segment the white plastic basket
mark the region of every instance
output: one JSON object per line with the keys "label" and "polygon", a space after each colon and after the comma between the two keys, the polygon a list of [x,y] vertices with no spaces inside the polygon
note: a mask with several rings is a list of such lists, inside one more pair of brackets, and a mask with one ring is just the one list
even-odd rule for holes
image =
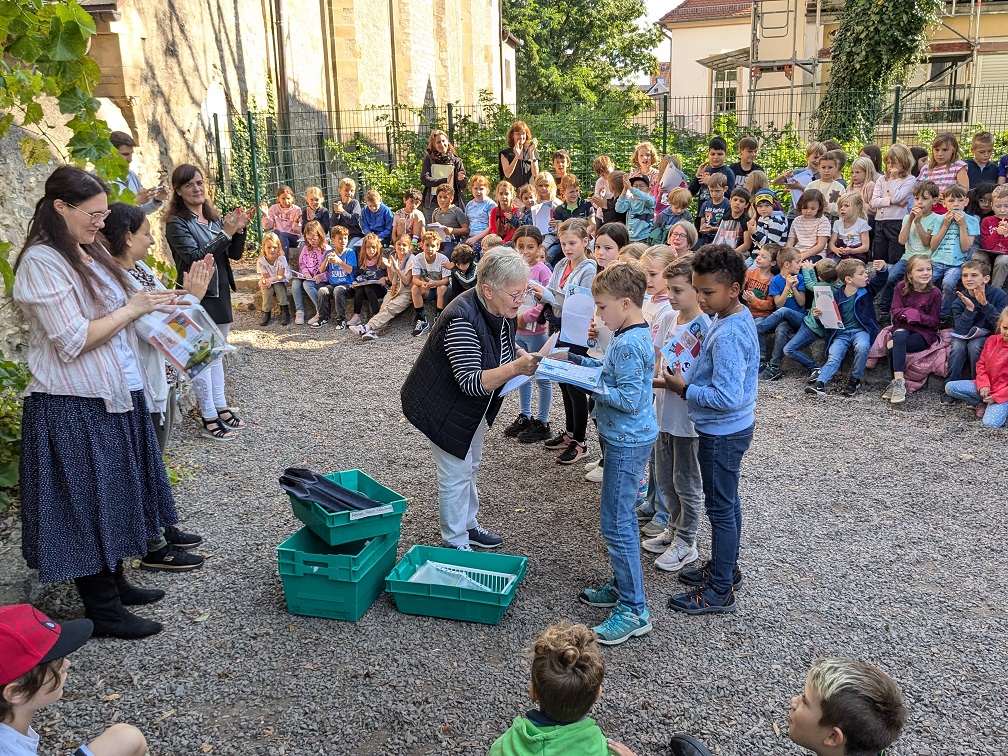
{"label": "white plastic basket", "polygon": [[462,567],[438,562],[427,561],[409,578],[408,582],[443,585],[503,594],[509,590],[516,579],[516,575],[473,568]]}

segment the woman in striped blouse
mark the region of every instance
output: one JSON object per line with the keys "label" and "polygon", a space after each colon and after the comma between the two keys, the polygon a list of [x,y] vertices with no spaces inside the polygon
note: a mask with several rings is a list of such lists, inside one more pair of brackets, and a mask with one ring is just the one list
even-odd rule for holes
{"label": "woman in striped blouse", "polygon": [[122,269],[96,238],[108,214],[108,187],[96,177],[74,166],[61,166],[50,175],[29,227],[26,244],[16,262],[13,295],[29,328],[28,364],[31,376],[24,401],[20,474],[24,557],[44,583],[74,579],[96,635],[138,639],[158,632],[162,625],[131,614],[123,605],[150,603],[163,597],[163,592],[139,590],[125,581],[122,559],[146,552],[148,540],[179,520],[150,414],[152,388],[141,364],[133,322],[157,309],[175,309],[176,291],[135,290]]}

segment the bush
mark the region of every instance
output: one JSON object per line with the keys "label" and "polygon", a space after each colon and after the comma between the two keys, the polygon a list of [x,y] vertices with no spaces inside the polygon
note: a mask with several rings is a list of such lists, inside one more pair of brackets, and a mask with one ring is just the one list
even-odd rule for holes
{"label": "bush", "polygon": [[5,359],[0,354],[0,512],[10,505],[9,491],[18,484],[21,441],[22,404],[21,396],[28,383],[30,375],[25,364]]}

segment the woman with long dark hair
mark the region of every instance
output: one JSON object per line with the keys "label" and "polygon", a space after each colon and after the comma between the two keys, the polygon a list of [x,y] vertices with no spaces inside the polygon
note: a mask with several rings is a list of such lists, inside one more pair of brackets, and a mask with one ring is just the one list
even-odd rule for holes
{"label": "woman with long dark hair", "polygon": [[[244,250],[247,225],[255,212],[254,208],[244,212],[236,210],[222,217],[207,198],[204,176],[196,165],[184,164],[177,167],[171,176],[172,196],[167,208],[166,236],[179,277],[189,272],[195,262],[209,256],[214,259],[215,269],[206,293],[200,302],[226,338],[233,320],[231,294],[236,288],[230,260],[241,260]],[[231,441],[236,437],[234,432],[245,427],[245,423],[226,403],[223,358],[221,356],[193,379],[193,386],[202,414],[201,435],[212,440]]]}
{"label": "woman with long dark hair", "polygon": [[98,178],[74,166],[60,166],[49,178],[30,224],[24,248],[15,263],[13,297],[27,321],[29,333],[28,363],[31,377],[24,402],[20,472],[24,557],[44,583],[74,579],[96,635],[138,639],[158,632],[161,624],[132,615],[123,605],[150,603],[164,597],[164,592],[139,589],[126,582],[121,560],[146,551],[148,540],[179,520],[149,412],[150,386],[140,364],[133,321],[158,309],[175,307],[175,291],[135,291],[122,270],[96,237],[108,215],[108,187]]}
{"label": "woman with long dark hair", "polygon": [[[458,156],[446,133],[441,130],[435,130],[430,133],[428,147],[422,164],[421,181],[424,187],[422,201],[422,208],[429,221],[433,212],[437,208],[436,191],[437,187],[443,184],[449,184],[454,190],[453,204],[464,209],[465,203],[462,190],[466,185],[466,173],[462,159]],[[439,166],[436,170],[433,166]]]}

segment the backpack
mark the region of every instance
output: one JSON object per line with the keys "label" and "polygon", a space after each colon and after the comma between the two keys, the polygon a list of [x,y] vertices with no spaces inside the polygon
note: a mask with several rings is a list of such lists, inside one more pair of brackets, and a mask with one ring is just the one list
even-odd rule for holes
{"label": "backpack", "polygon": [[672,736],[669,745],[669,751],[672,756],[713,756],[705,745],[695,738],[685,733],[678,733]]}

